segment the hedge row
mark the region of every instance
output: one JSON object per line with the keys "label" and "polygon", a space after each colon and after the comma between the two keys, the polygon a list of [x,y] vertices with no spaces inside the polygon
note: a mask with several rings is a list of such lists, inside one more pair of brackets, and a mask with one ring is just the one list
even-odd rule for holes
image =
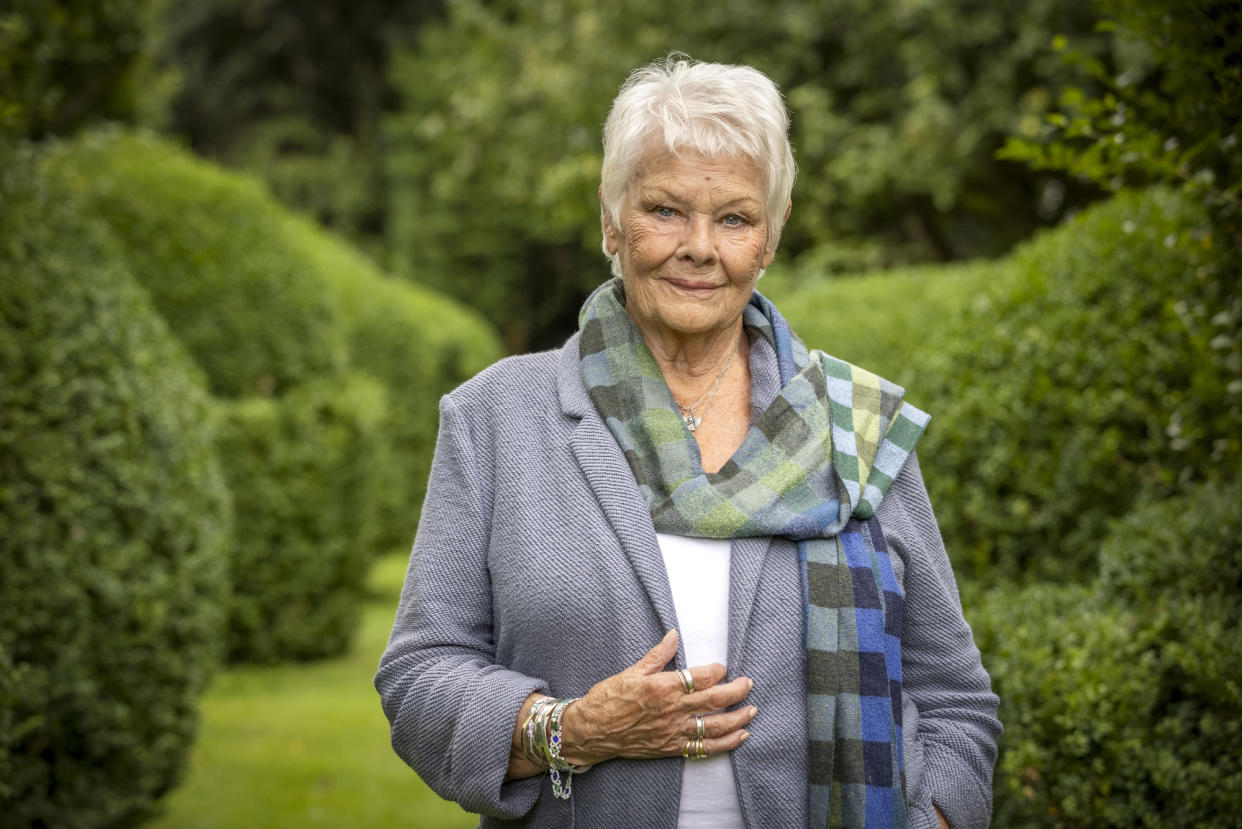
{"label": "hedge row", "polygon": [[[229,654],[244,659],[308,658],[339,653],[349,638],[360,582],[375,551],[411,542],[434,442],[435,405],[439,395],[499,356],[495,335],[476,317],[430,292],[382,277],[366,259],[284,210],[252,180],[202,162],[162,140],[105,130],[56,148],[45,161],[50,172],[84,199],[124,245],[127,256],[161,312],[207,372],[215,394],[239,402],[227,405],[221,435],[230,487],[238,494],[236,600],[231,614]],[[364,384],[360,373],[376,378],[388,393],[354,395]],[[317,624],[298,623],[313,598]]]}
{"label": "hedge row", "polygon": [[136,826],[159,795],[178,781],[195,730],[197,700],[219,658],[227,577],[225,562],[231,515],[229,498],[213,444],[212,417],[203,379],[137,284],[114,240],[64,191],[39,178],[32,155],[0,147],[0,529],[0,826]]}
{"label": "hedge row", "polygon": [[932,424],[918,452],[959,575],[998,581],[1016,577],[1085,578],[1093,574],[1098,544],[1109,524],[1142,499],[1170,495],[1219,473],[1242,451],[1242,371],[1213,358],[1221,336],[1211,323],[1215,245],[1201,211],[1166,191],[1118,196],[1024,246],[1011,259],[799,285],[797,271],[780,276],[776,298],[808,343],[874,369],[907,386],[910,399],[933,414]]}
{"label": "hedge row", "polygon": [[994,590],[969,615],[1001,701],[1001,719],[1006,725],[996,777],[994,823],[999,826],[1218,827],[1242,804],[1242,757],[1236,748],[1242,736],[1242,664],[1237,659],[1237,633],[1242,611],[1242,484],[1207,484],[1187,496],[1144,505],[1116,525],[1104,545],[1101,561],[1102,578],[1089,586],[1038,585],[1021,590]]}
{"label": "hedge row", "polygon": [[434,437],[434,406],[439,394],[499,355],[495,337],[477,318],[430,293],[384,279],[369,263],[285,212],[245,179],[214,169],[155,139],[106,132],[39,152],[0,148],[0,686],[0,826],[134,826],[180,775],[194,731],[196,700],[222,653],[253,660],[308,658],[343,651],[354,627],[368,563],[382,545],[410,543]]}
{"label": "hedge row", "polygon": [[1212,333],[1195,319],[1215,286],[1203,276],[1212,266],[1214,250],[1202,211],[1170,192],[1120,195],[1025,246],[1013,259],[1011,274],[964,309],[948,347],[932,355],[928,366],[939,423],[930,430],[922,451],[933,497],[942,505],[942,530],[952,539],[962,571],[979,576],[1063,579],[1089,575],[1110,520],[1126,514],[1140,499],[1166,497],[1227,467],[1242,446],[1242,419],[1230,415],[1229,398],[1242,390],[1212,357]]}

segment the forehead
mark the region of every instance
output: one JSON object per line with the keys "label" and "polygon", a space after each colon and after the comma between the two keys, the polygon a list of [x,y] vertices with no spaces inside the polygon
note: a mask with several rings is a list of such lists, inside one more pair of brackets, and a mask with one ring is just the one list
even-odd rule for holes
{"label": "forehead", "polygon": [[765,176],[757,164],[746,156],[707,157],[695,152],[683,152],[674,154],[667,152],[651,153],[644,156],[636,166],[631,184],[639,192],[656,189],[697,193],[729,194],[734,198],[748,197],[760,201],[764,199]]}

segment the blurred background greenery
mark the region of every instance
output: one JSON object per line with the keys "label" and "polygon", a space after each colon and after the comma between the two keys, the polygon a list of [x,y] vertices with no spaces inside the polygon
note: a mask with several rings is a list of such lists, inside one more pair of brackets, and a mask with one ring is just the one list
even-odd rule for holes
{"label": "blurred background greenery", "polygon": [[631,68],[672,51],[759,67],[779,82],[791,107],[799,180],[777,263],[761,283],[809,343],[896,379],[935,420],[919,453],[978,640],[1002,701],[1003,736],[994,790],[997,826],[1231,826],[1242,809],[1242,669],[1235,637],[1242,614],[1242,297],[1242,4],[1220,0],[817,0],[686,5],[588,0],[10,0],[0,17],[0,826],[471,825],[474,819],[430,793],[386,747],[386,726],[369,681],[390,624],[434,444],[438,396],[503,354],[559,345],[572,329],[580,301],[608,272],[598,247],[599,134],[609,101]]}

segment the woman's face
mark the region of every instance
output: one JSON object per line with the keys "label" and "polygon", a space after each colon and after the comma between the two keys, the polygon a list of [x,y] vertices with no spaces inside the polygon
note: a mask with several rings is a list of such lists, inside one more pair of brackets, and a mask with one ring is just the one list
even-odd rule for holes
{"label": "woman's face", "polygon": [[709,159],[694,153],[669,154],[647,155],[627,187],[620,209],[620,228],[605,219],[605,235],[609,252],[619,255],[629,312],[645,334],[684,336],[717,332],[736,323],[749,299],[760,271],[770,264],[775,254],[775,237],[766,210],[764,174],[746,158]]}

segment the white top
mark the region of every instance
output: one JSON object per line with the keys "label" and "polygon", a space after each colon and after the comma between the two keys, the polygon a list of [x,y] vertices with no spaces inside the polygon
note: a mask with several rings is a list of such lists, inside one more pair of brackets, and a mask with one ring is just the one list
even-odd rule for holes
{"label": "white top", "polygon": [[[667,571],[687,663],[690,667],[714,663],[727,665],[730,541],[693,538],[657,533],[657,538]],[[744,829],[730,755],[722,754],[702,760],[687,760],[684,765],[677,829]]]}

